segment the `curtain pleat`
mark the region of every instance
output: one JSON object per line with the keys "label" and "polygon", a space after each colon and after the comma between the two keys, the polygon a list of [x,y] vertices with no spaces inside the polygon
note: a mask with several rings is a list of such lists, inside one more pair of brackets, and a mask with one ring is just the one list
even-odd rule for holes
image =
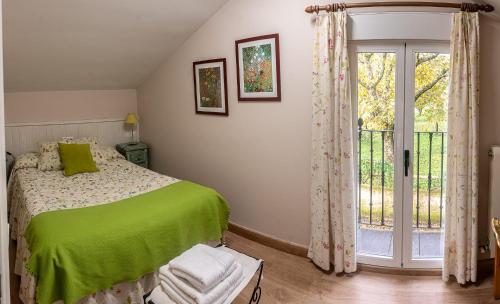
{"label": "curtain pleat", "polygon": [[314,263],[323,269],[329,270],[333,263],[335,273],[344,272],[348,273],[356,271],[355,233],[356,229],[355,182],[353,148],[353,132],[347,39],[346,27],[347,15],[345,11],[316,16],[315,31],[313,58],[312,121],[311,188],[311,237],[308,255]]}
{"label": "curtain pleat", "polygon": [[450,53],[451,57],[450,70],[450,81],[448,111],[447,179],[446,188],[445,223],[445,246],[443,266],[443,280],[447,281],[451,275],[455,276],[458,283],[475,282],[477,273],[477,248],[478,240],[477,235],[478,227],[477,223],[478,207],[478,112],[479,90],[479,28],[478,13],[460,12],[453,15]]}

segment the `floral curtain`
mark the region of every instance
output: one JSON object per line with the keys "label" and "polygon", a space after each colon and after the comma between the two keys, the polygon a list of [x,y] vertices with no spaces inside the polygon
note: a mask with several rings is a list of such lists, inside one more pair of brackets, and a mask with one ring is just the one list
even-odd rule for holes
{"label": "floral curtain", "polygon": [[332,263],[336,272],[344,272],[348,273],[356,271],[355,230],[356,209],[354,192],[355,182],[353,151],[353,130],[346,27],[347,15],[345,10],[316,17],[313,59],[312,122],[311,189],[311,236],[308,256],[317,266],[329,271]]}
{"label": "floral curtain", "polygon": [[460,12],[453,15],[450,53],[451,57],[448,114],[447,178],[445,216],[445,246],[443,272],[443,279],[447,281],[450,275],[454,275],[458,283],[463,284],[469,281],[475,282],[477,269],[477,247],[478,181],[478,112],[479,90],[479,30],[478,13]]}

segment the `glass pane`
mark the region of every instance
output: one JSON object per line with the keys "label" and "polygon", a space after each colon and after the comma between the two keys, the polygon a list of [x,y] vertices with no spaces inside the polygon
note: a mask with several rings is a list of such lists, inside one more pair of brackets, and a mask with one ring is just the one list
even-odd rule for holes
{"label": "glass pane", "polygon": [[438,258],[443,256],[443,239],[445,186],[446,168],[446,145],[449,55],[437,53],[424,53],[416,52],[415,57],[415,65],[414,142],[413,179],[413,210],[412,255],[413,259]]}
{"label": "glass pane", "polygon": [[375,52],[357,53],[358,69],[357,73],[358,127],[358,211],[357,247],[358,253],[363,254],[391,257],[393,256],[393,224],[394,148],[395,98],[396,89],[395,84],[396,53]]}

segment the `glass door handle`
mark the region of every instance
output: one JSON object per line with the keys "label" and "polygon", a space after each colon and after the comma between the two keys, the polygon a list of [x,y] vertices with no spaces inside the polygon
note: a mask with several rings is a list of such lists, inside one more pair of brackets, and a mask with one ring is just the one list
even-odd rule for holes
{"label": "glass door handle", "polygon": [[404,150],[404,166],[405,176],[408,176],[408,172],[410,163],[410,151],[408,150]]}

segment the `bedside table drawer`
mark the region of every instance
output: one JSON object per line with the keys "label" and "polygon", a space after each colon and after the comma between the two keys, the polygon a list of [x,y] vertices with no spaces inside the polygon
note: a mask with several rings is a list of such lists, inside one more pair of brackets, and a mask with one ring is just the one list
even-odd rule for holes
{"label": "bedside table drawer", "polygon": [[135,164],[139,166],[143,167],[147,169],[148,167],[148,165],[146,161],[142,161],[144,162],[136,162]]}
{"label": "bedside table drawer", "polygon": [[146,150],[138,150],[136,151],[131,151],[127,153],[128,155],[128,160],[134,163],[140,163],[145,162],[147,158],[147,154]]}

